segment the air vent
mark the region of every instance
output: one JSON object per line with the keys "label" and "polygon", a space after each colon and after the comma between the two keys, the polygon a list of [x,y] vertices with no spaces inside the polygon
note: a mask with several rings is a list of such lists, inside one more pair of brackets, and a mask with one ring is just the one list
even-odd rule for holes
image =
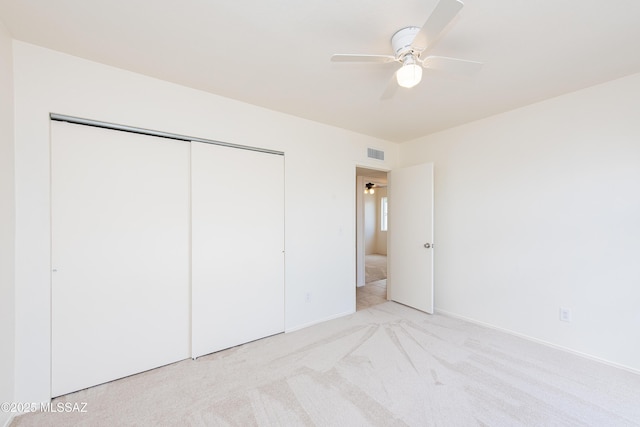
{"label": "air vent", "polygon": [[380,160],[384,160],[384,151],[379,150],[371,148],[367,148],[367,157],[370,158]]}

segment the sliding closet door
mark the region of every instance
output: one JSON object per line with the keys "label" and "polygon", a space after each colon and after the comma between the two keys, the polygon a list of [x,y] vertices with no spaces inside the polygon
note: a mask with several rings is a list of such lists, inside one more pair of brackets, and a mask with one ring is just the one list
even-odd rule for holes
{"label": "sliding closet door", "polygon": [[57,396],[190,357],[189,225],[189,143],[73,124],[52,122],[52,395]]}
{"label": "sliding closet door", "polygon": [[284,156],[192,142],[192,356],[196,357],[281,332],[284,327]]}

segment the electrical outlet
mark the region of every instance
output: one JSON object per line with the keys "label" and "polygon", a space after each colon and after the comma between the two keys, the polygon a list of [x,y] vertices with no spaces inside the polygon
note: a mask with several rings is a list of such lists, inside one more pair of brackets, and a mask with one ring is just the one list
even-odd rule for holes
{"label": "electrical outlet", "polygon": [[572,321],[572,315],[571,310],[570,308],[560,307],[560,319],[561,321],[570,322]]}
{"label": "electrical outlet", "polygon": [[311,302],[311,298],[312,296],[311,292],[306,292],[305,296],[305,300],[308,304],[309,303]]}

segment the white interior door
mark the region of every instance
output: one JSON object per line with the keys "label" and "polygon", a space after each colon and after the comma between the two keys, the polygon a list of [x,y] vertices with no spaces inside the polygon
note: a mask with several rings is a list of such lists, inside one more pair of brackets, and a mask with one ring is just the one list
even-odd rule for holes
{"label": "white interior door", "polygon": [[389,173],[388,216],[389,225],[388,238],[388,290],[390,299],[428,313],[433,313],[433,163],[428,163],[394,170]]}
{"label": "white interior door", "polygon": [[194,142],[192,149],[192,356],[196,357],[284,331],[284,156]]}
{"label": "white interior door", "polygon": [[57,396],[187,358],[190,354],[189,235],[189,144],[166,139],[61,122],[51,122],[52,193],[52,396]]}

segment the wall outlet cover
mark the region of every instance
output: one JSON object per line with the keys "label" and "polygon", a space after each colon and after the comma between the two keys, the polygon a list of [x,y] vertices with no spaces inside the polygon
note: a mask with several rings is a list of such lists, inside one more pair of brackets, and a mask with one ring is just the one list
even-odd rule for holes
{"label": "wall outlet cover", "polygon": [[572,321],[572,315],[571,310],[570,308],[560,307],[560,319],[561,321],[570,322]]}

